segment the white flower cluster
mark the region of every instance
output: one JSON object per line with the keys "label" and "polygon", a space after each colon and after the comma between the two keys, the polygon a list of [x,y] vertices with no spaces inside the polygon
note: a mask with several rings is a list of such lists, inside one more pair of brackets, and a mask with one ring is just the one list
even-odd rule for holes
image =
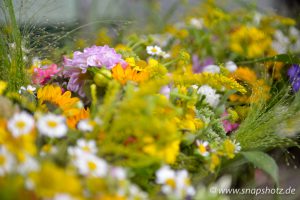
{"label": "white flower cluster", "polygon": [[184,170],[175,171],[170,168],[171,167],[166,165],[166,166],[161,167],[156,173],[156,183],[162,185],[162,192],[167,195],[173,195],[180,199],[184,199],[186,197],[195,195],[195,190],[193,186],[191,185],[190,180],[188,176],[188,171]]}
{"label": "white flower cluster", "polygon": [[155,45],[153,46],[147,46],[146,50],[149,55],[155,55],[160,56],[164,58],[169,58],[170,56],[171,55],[162,50],[159,46]]}
{"label": "white flower cluster", "polygon": [[201,86],[198,90],[197,93],[205,96],[205,99],[208,104],[212,107],[215,108],[219,103],[220,99],[220,95],[216,93],[216,90],[211,87],[207,85],[205,85]]}

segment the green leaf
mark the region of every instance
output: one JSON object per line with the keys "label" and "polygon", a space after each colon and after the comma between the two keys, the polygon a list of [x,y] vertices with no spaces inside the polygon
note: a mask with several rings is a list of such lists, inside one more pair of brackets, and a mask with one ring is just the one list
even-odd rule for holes
{"label": "green leaf", "polygon": [[280,54],[275,56],[269,57],[267,57],[255,59],[244,61],[237,62],[237,64],[251,64],[259,62],[265,62],[274,61],[282,62],[286,64],[299,64],[300,62],[300,58],[295,55],[284,54]]}
{"label": "green leaf", "polygon": [[279,182],[278,167],[274,159],[267,154],[259,151],[249,151],[247,152],[241,152],[241,153],[248,161],[252,163],[257,167],[261,169],[270,175],[276,183],[278,185]]}

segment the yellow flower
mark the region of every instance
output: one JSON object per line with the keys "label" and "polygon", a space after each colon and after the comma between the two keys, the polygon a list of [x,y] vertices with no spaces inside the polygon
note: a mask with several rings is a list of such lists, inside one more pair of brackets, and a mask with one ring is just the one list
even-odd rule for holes
{"label": "yellow flower", "polygon": [[271,49],[271,44],[272,42],[271,37],[266,35],[265,33],[254,27],[241,26],[236,30],[231,33],[230,38],[230,49],[234,52],[240,55],[242,55],[251,58],[263,56],[265,53]]}
{"label": "yellow flower", "polygon": [[79,103],[80,105],[80,99],[75,97],[71,97],[71,92],[67,91],[63,93],[61,88],[58,86],[51,85],[47,85],[42,88],[39,89],[37,93],[37,97],[41,105],[43,105],[48,102],[57,106],[61,109],[64,115],[66,116],[68,124],[71,128],[75,128],[75,126],[79,121],[79,120],[87,118],[89,115],[89,110],[85,110],[84,108],[80,108]]}
{"label": "yellow flower", "polygon": [[81,191],[82,185],[81,187],[80,182],[74,173],[65,168],[65,170],[58,167],[51,163],[44,163],[42,166],[40,171],[32,173],[29,176],[30,180],[34,183],[35,187],[35,191],[39,197],[45,197],[50,198],[54,197],[55,194],[60,193],[66,193],[72,195],[70,196],[79,197],[81,196]]}
{"label": "yellow flower", "polygon": [[133,81],[139,83],[146,81],[148,78],[148,74],[146,71],[142,71],[140,72],[136,70],[132,69],[132,67],[131,66],[127,66],[125,69],[120,65],[122,64],[117,64],[112,70],[112,77],[124,85],[125,84],[129,81]]}
{"label": "yellow flower", "polygon": [[7,87],[7,83],[3,81],[0,81],[0,94],[1,96]]}
{"label": "yellow flower", "polygon": [[142,150],[146,153],[150,155],[158,158],[165,161],[166,163],[170,164],[174,163],[179,152],[179,148],[180,140],[175,140],[166,145],[164,148],[158,148],[155,142],[152,138],[147,137],[144,141],[147,143]]}
{"label": "yellow flower", "polygon": [[247,103],[258,102],[258,101],[263,99],[264,100],[269,98],[269,94],[270,88],[269,86],[265,84],[264,80],[260,79],[257,79],[255,72],[248,68],[244,67],[239,67],[235,72],[231,74],[231,77],[238,81],[239,82],[243,85],[245,85],[248,89],[248,93],[243,95],[239,94],[234,94],[229,97],[230,100],[234,102],[240,102]]}
{"label": "yellow flower", "polygon": [[108,34],[108,30],[105,28],[101,28],[103,29],[100,29],[97,35],[97,37],[95,41],[95,44],[98,46],[106,45],[110,45],[112,41],[112,39]]}
{"label": "yellow flower", "polygon": [[213,171],[211,172],[215,171],[216,167],[217,167],[219,166],[221,162],[219,157],[216,153],[212,153],[210,159],[210,163],[209,167],[210,171]]}

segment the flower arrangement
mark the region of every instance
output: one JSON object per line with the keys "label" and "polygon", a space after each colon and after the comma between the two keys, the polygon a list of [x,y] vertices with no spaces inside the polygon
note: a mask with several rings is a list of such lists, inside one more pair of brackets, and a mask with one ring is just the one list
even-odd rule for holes
{"label": "flower arrangement", "polygon": [[[84,47],[82,51],[75,51],[63,56],[60,62],[33,59],[29,62],[24,62],[19,32],[11,11],[9,9],[11,31],[3,35],[7,37],[0,38],[0,96],[0,199],[120,199],[226,199],[226,195],[209,193],[209,188],[224,174],[236,175],[240,169],[258,167],[271,177],[275,184],[279,183],[278,167],[267,151],[280,148],[299,147],[297,137],[299,130],[300,111],[299,80],[300,61],[296,55],[300,50],[298,37],[299,33],[294,20],[275,15],[271,18],[256,11],[242,13],[238,11],[227,12],[212,1],[207,1],[193,11],[179,24],[167,25],[162,32],[141,37],[129,36],[124,39],[124,44]],[[14,42],[15,48],[10,51],[6,41]],[[5,5],[13,10],[12,1],[4,0]],[[102,36],[104,32],[100,36],[110,43],[113,39]],[[282,34],[289,31],[290,35]]]}

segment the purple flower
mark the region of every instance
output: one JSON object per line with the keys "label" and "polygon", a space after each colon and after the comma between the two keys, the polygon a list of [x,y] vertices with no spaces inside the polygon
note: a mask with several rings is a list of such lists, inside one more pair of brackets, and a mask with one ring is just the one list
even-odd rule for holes
{"label": "purple flower", "polygon": [[205,67],[206,66],[214,64],[214,63],[213,59],[209,57],[207,58],[202,62],[200,62],[199,58],[195,53],[192,57],[193,66],[192,69],[194,73],[201,73]]}
{"label": "purple flower", "polygon": [[288,73],[289,79],[292,85],[293,91],[295,92],[299,91],[300,87],[300,66],[296,64],[294,64],[289,68]]}
{"label": "purple flower", "polygon": [[83,52],[77,51],[73,53],[73,59],[64,57],[64,69],[63,73],[64,77],[70,78],[69,83],[68,81],[67,89],[71,91],[76,92],[83,97],[85,94],[83,90],[83,83],[89,78],[86,74],[88,67],[92,66],[102,68],[100,67],[105,67],[108,69],[112,69],[119,62],[124,68],[128,64],[123,60],[121,55],[116,53],[114,49],[106,45],[104,46],[93,46],[89,48],[84,48]]}

